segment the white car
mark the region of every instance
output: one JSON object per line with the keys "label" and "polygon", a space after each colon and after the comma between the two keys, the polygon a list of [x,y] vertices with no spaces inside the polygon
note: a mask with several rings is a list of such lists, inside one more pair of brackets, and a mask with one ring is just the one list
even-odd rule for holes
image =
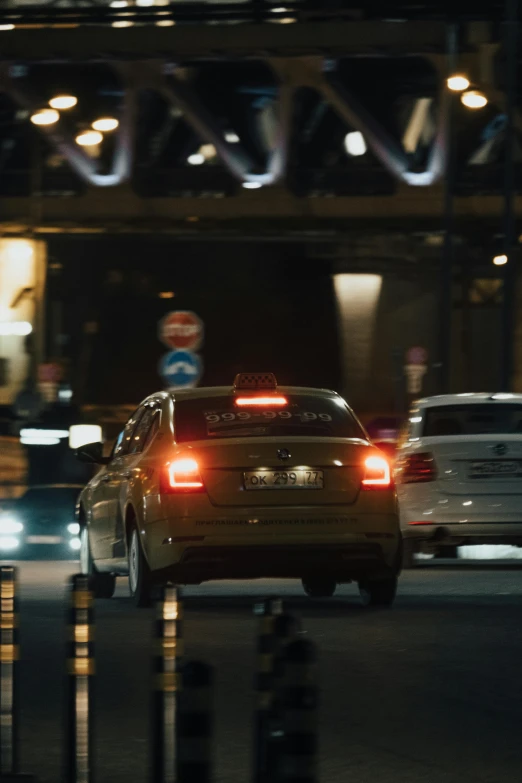
{"label": "white car", "polygon": [[522,394],[496,393],[464,394],[436,396],[417,401],[410,412],[408,425],[399,444],[395,472],[404,545],[404,566],[411,565],[416,552],[433,552],[456,557],[457,546],[480,544],[509,544],[522,547]]}

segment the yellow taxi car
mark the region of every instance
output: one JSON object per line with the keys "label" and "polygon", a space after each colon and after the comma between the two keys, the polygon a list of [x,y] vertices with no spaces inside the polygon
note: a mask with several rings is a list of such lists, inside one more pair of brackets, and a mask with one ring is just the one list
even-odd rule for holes
{"label": "yellow taxi car", "polygon": [[138,605],[148,605],[153,584],[169,581],[179,584],[198,584],[209,579],[299,578],[310,597],[332,596],[338,583],[357,582],[365,604],[389,606],[394,601],[401,561],[401,540],[395,491],[388,461],[369,441],[367,434],[345,401],[336,392],[309,388],[278,387],[273,374],[239,374],[233,385],[157,393],[146,399],[128,421],[109,457],[102,457],[102,443],[85,445],[78,452],[79,459],[105,465],[81,493],[78,506],[82,572],[90,574],[96,596],[111,597],[117,575],[128,575],[131,594]]}

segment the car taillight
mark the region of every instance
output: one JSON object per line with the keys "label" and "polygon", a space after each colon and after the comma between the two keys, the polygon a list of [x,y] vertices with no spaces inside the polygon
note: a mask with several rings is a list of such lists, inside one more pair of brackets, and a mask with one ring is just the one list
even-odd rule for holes
{"label": "car taillight", "polygon": [[434,457],[431,452],[415,452],[399,458],[396,465],[396,481],[401,484],[412,483],[418,483],[434,481],[437,477],[437,471]]}
{"label": "car taillight", "polygon": [[391,487],[392,483],[390,466],[387,460],[383,457],[375,455],[371,455],[366,458],[364,464],[364,474],[362,482],[362,489],[368,490],[375,489],[386,489]]}
{"label": "car taillight", "polygon": [[204,486],[201,478],[199,466],[196,460],[190,457],[174,460],[166,465],[163,471],[161,493],[192,492],[200,492],[204,490]]}

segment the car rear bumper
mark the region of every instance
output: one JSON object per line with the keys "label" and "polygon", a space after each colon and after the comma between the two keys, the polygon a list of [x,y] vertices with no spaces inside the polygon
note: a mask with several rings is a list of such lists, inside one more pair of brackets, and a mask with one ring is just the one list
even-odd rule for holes
{"label": "car rear bumper", "polygon": [[299,578],[325,575],[339,583],[371,577],[384,578],[398,573],[400,560],[399,543],[395,541],[395,549],[388,552],[378,543],[361,543],[343,544],[259,545],[253,546],[229,545],[207,546],[188,546],[183,552],[179,562],[153,573],[158,580],[169,579],[182,584],[199,583],[204,581],[222,579],[289,578]]}
{"label": "car rear bumper", "polygon": [[402,530],[403,538],[418,543],[424,543],[438,545],[508,544],[522,545],[522,518],[515,521],[493,520],[487,522],[470,520],[466,523],[456,522],[450,519],[440,518],[431,524],[423,525],[410,525]]}

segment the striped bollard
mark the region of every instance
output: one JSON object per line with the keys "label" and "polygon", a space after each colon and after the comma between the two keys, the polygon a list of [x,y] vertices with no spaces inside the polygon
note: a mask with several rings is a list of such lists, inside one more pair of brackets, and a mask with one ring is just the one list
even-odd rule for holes
{"label": "striped bollard", "polygon": [[94,649],[94,613],[93,596],[89,586],[89,576],[81,574],[72,576],[71,585],[70,606],[68,610],[67,666],[66,737],[66,764],[65,779],[66,783],[90,783],[94,779],[92,758],[93,736],[93,697],[95,668]]}
{"label": "striped bollard", "polygon": [[286,649],[283,680],[281,691],[282,726],[284,736],[281,763],[280,783],[317,783],[317,753],[318,749],[317,726],[317,710],[318,698],[316,680],[316,649],[313,643],[304,639],[297,639],[287,645]]}
{"label": "striped bollard", "polygon": [[274,629],[276,617],[282,614],[282,602],[280,598],[271,598],[254,605],[254,614],[259,616],[259,629],[257,649],[258,653],[258,669],[256,683],[257,704],[254,719],[254,766],[253,777],[254,783],[270,783],[268,764],[268,743],[270,723],[270,718],[273,702],[273,686],[275,643]]}
{"label": "striped bollard", "polygon": [[162,586],[160,599],[157,604],[157,612],[154,629],[153,674],[151,737],[151,783],[176,783],[177,747],[176,743],[178,698],[181,682],[181,657],[183,653],[182,612],[181,594],[178,588],[170,584]]}
{"label": "striped bollard", "polygon": [[210,783],[212,779],[213,698],[214,675],[212,667],[200,661],[190,661],[183,665],[182,676],[182,687],[179,699],[178,726],[177,737],[178,746],[177,759],[177,783]]}

